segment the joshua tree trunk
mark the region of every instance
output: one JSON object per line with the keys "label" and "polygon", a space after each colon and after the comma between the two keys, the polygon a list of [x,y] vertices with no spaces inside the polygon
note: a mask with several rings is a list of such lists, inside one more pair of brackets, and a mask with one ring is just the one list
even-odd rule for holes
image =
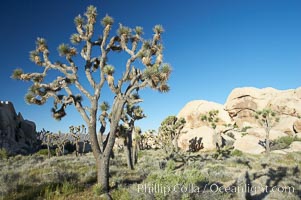
{"label": "joshua tree trunk", "polygon": [[48,158],[52,157],[51,156],[50,149],[50,139],[48,135],[47,138],[47,146],[48,154]]}
{"label": "joshua tree trunk", "polygon": [[116,133],[119,122],[121,115],[125,102],[122,98],[116,96],[112,109],[112,114],[110,126],[110,133],[107,139],[107,141],[102,144],[103,148],[101,150],[98,140],[96,132],[97,106],[97,101],[92,102],[92,108],[95,108],[91,112],[90,120],[88,126],[88,132],[90,136],[91,146],[92,146],[93,154],[96,160],[97,178],[97,183],[101,184],[102,190],[105,194],[109,192],[109,168],[110,158],[115,141],[116,137]]}
{"label": "joshua tree trunk", "polygon": [[132,137],[130,132],[128,132],[128,133],[125,140],[124,139],[125,143],[124,141],[125,150],[124,148],[127,160],[127,164],[128,168],[132,170],[134,169],[133,165],[132,152]]}
{"label": "joshua tree trunk", "polygon": [[86,141],[83,141],[82,156],[85,152],[86,144]]}
{"label": "joshua tree trunk", "polygon": [[96,163],[97,169],[97,182],[102,185],[101,186],[103,192],[106,193],[109,191],[109,166],[110,156],[101,156],[101,159],[99,160],[97,160],[97,165]]}
{"label": "joshua tree trunk", "polygon": [[136,139],[133,143],[132,156],[132,160],[135,166],[136,163],[137,165],[138,157],[138,145]]}
{"label": "joshua tree trunk", "polygon": [[172,144],[174,152],[178,152],[178,136],[175,136],[173,140],[172,139]]}
{"label": "joshua tree trunk", "polygon": [[270,142],[269,135],[270,131],[267,127],[265,131],[266,131],[266,154],[269,154],[270,152]]}

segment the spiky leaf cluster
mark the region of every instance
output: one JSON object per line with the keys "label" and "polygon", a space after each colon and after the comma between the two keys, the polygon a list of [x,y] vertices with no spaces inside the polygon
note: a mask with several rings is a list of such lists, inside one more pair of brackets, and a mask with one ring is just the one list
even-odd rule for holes
{"label": "spiky leaf cluster", "polygon": [[105,27],[109,25],[112,25],[114,23],[114,19],[108,15],[107,15],[102,19],[101,24]]}
{"label": "spiky leaf cluster", "polygon": [[46,40],[43,38],[38,37],[36,41],[36,50],[39,52],[43,52],[48,48],[47,45]]}
{"label": "spiky leaf cluster", "polygon": [[76,26],[81,26],[85,23],[85,19],[80,15],[79,15],[75,17],[74,22]]}
{"label": "spiky leaf cluster", "polygon": [[107,75],[113,75],[115,71],[115,70],[114,66],[110,65],[106,65],[104,68],[104,73]]}
{"label": "spiky leaf cluster", "polygon": [[137,35],[140,36],[143,34],[143,28],[139,26],[136,26],[134,30]]}
{"label": "spiky leaf cluster", "polygon": [[100,106],[101,111],[104,111],[105,112],[109,110],[110,108],[110,106],[108,102],[105,101],[101,103]]}
{"label": "spiky leaf cluster", "polygon": [[155,25],[155,28],[154,26],[153,30],[156,34],[160,34],[164,32],[164,29],[162,25]]}
{"label": "spiky leaf cluster", "polygon": [[88,6],[86,11],[85,14],[85,15],[91,23],[95,23],[95,21],[97,14],[97,8],[95,6],[89,5],[91,6]]}
{"label": "spiky leaf cluster", "polygon": [[42,61],[40,55],[40,53],[36,50],[32,50],[34,51],[30,51],[29,56],[30,60],[36,64],[41,66],[42,65]]}
{"label": "spiky leaf cluster", "polygon": [[167,83],[168,78],[169,79],[171,72],[172,71],[170,66],[167,64],[166,64],[159,66],[157,65],[152,67],[146,68],[143,72],[143,79],[148,79],[150,82],[150,86],[155,89],[156,89],[161,92],[167,92],[171,89],[170,88]]}
{"label": "spiky leaf cluster", "polygon": [[71,43],[74,44],[78,44],[82,41],[80,35],[75,33],[76,34],[72,34],[70,38]]}
{"label": "spiky leaf cluster", "polygon": [[119,29],[118,28],[117,33],[119,36],[126,35],[126,36],[130,35],[132,30],[128,27],[124,26],[120,24]]}
{"label": "spiky leaf cluster", "polygon": [[21,75],[24,73],[22,69],[15,69],[13,72],[12,76],[11,77],[11,78],[16,79],[20,79]]}
{"label": "spiky leaf cluster", "polygon": [[64,44],[64,43],[60,45],[59,44],[58,51],[60,56],[73,56],[77,54],[77,52],[75,48],[74,47],[70,47],[68,44]]}

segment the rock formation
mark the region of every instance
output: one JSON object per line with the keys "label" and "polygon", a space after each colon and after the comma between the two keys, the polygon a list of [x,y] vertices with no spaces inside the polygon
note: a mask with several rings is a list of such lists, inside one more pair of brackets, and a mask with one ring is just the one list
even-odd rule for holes
{"label": "rock formation", "polygon": [[1,101],[0,104],[0,147],[5,149],[11,154],[27,154],[32,152],[36,150],[38,146],[38,143],[36,133],[36,128],[35,123],[24,119],[20,112],[17,114],[14,107],[12,103],[8,101]]}
{"label": "rock formation", "polygon": [[226,103],[223,105],[211,102],[200,100],[192,101],[186,104],[183,109],[179,112],[178,117],[183,117],[187,122],[179,139],[179,147],[186,150],[189,144],[189,139],[196,137],[203,137],[203,142],[204,150],[212,150],[214,145],[212,142],[212,135],[213,129],[207,126],[200,119],[200,115],[212,110],[218,110],[219,121],[216,130],[220,132],[224,140],[230,136],[234,139],[234,146],[235,148],[244,152],[257,154],[261,153],[265,150],[259,143],[260,141],[264,141],[265,137],[264,129],[260,127],[254,116],[255,112],[265,108],[269,108],[276,112],[280,120],[272,129],[270,135],[270,139],[274,140],[280,137],[291,135],[291,136],[300,135],[301,131],[301,87],[296,89],[284,90],[283,91],[272,88],[267,88],[261,89],[249,87],[237,88],[232,91],[228,97]]}

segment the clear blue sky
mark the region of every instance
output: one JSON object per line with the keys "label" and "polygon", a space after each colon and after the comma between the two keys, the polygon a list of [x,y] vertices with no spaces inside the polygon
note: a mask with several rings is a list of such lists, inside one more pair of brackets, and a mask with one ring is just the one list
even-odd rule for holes
{"label": "clear blue sky", "polygon": [[43,37],[47,39],[53,61],[59,59],[56,49],[60,43],[69,43],[69,36],[76,31],[73,22],[75,16],[84,12],[87,6],[91,4],[97,6],[99,14],[98,21],[107,13],[115,19],[116,24],[120,23],[132,27],[138,25],[144,27],[145,37],[150,37],[152,27],[157,24],[162,24],[166,31],[163,37],[165,48],[164,55],[165,61],[172,65],[173,71],[170,81],[171,91],[166,94],[160,94],[148,88],[139,94],[144,98],[143,108],[148,117],[138,123],[144,130],[157,128],[165,117],[169,115],[176,115],[186,103],[192,100],[200,99],[218,102],[223,104],[231,90],[237,87],[251,86],[260,88],[267,87],[273,87],[279,89],[298,88],[301,84],[301,0],[192,0],[188,1],[172,0],[130,0],[126,1],[114,0],[19,0],[2,0],[0,8],[1,21],[0,42],[0,50],[1,54],[0,65],[0,99],[13,101],[17,111],[22,113],[25,118],[35,121],[38,129],[45,128],[52,131],[67,130],[69,126],[83,123],[79,114],[72,108],[68,108],[68,114],[62,121],[58,122],[53,119],[50,112],[52,100],[44,106],[28,105],[23,100],[29,84],[10,79],[10,75],[15,68],[22,68],[27,72],[33,72],[41,69],[28,60],[29,51],[35,48],[35,37]]}

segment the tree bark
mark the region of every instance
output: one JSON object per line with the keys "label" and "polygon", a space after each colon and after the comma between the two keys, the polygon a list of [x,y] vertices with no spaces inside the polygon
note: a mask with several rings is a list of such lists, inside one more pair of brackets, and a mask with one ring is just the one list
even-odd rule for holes
{"label": "tree bark", "polygon": [[132,170],[134,169],[132,155],[132,137],[130,131],[127,135],[127,138],[123,141],[125,141],[124,143],[125,149],[124,149],[126,156],[127,160],[127,164],[128,168]]}
{"label": "tree bark", "polygon": [[108,193],[109,189],[109,165],[110,157],[101,156],[101,158],[100,160],[96,160],[97,162],[96,167],[97,165],[97,181],[100,185],[101,183],[102,190],[104,193]]}
{"label": "tree bark", "polygon": [[138,142],[136,138],[134,142],[133,141],[132,156],[132,160],[134,165],[137,164],[138,158],[138,146],[137,142]]}
{"label": "tree bark", "polygon": [[270,152],[270,143],[269,134],[269,130],[266,130],[266,154],[268,155]]}

